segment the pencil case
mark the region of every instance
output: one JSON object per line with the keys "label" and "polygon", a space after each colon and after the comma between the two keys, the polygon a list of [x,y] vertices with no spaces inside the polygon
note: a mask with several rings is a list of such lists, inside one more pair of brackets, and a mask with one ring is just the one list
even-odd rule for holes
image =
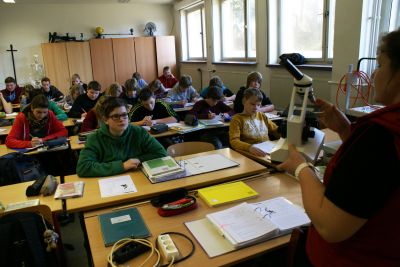
{"label": "pencil case", "polygon": [[157,209],[158,214],[163,217],[167,217],[176,215],[181,214],[195,209],[199,206],[198,205],[196,201],[196,198],[191,196],[187,196],[183,198],[176,201],[165,204]]}

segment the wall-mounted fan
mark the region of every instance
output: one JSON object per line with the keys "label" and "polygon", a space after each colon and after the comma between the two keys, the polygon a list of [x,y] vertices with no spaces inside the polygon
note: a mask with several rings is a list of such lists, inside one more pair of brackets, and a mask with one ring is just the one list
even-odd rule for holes
{"label": "wall-mounted fan", "polygon": [[148,36],[154,36],[154,32],[156,31],[156,27],[155,23],[151,22],[148,22],[145,26],[144,33]]}

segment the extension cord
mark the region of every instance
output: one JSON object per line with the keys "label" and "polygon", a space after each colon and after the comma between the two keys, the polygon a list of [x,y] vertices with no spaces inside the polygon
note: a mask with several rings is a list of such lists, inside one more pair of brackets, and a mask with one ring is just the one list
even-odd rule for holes
{"label": "extension cord", "polygon": [[161,252],[161,253],[165,259],[169,262],[174,258],[176,261],[179,255],[179,252],[177,248],[171,238],[169,234],[158,235],[157,241],[158,247]]}

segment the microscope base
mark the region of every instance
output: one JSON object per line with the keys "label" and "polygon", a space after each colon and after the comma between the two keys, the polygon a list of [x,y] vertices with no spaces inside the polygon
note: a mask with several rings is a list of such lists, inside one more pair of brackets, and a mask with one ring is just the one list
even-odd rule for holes
{"label": "microscope base", "polygon": [[[315,162],[317,160],[323,145],[324,141],[325,134],[321,131],[317,129],[314,129],[315,134],[314,138],[309,138],[307,142],[301,146],[295,148],[299,151],[306,157],[307,161],[311,162]],[[272,161],[281,162],[285,161],[288,157],[288,144],[287,139],[281,138],[272,150],[270,156]]]}

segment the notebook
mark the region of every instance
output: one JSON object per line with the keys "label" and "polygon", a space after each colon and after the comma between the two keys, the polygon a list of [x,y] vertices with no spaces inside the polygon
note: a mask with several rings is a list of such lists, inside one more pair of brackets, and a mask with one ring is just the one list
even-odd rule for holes
{"label": "notebook", "polygon": [[84,186],[84,182],[82,181],[79,181],[75,182],[63,183],[58,185],[54,195],[55,200],[56,199],[64,199],[78,197],[82,197],[83,193]]}
{"label": "notebook", "polygon": [[145,223],[139,211],[135,208],[128,208],[130,209],[119,210],[99,215],[99,221],[101,228],[103,239],[105,246],[110,246],[119,240],[125,238],[145,238],[150,236],[150,232]]}
{"label": "notebook", "polygon": [[151,160],[146,161],[142,163],[143,168],[142,169],[145,175],[151,180],[155,181],[165,179],[172,176],[174,177],[177,175],[184,175],[185,173],[185,169],[179,165],[178,164],[172,157],[168,156],[164,157]]}
{"label": "notebook", "polygon": [[249,204],[245,202],[230,208],[220,211],[208,214],[206,218],[195,221],[185,223],[185,224],[209,256],[214,257],[244,247],[251,245],[279,236],[290,233],[292,229],[300,226],[309,224],[310,220],[304,211],[283,197],[276,198],[256,203]]}
{"label": "notebook", "polygon": [[198,190],[198,196],[202,199],[211,207],[233,202],[236,201],[243,200],[256,197],[259,194],[249,186],[240,180],[239,182],[228,183],[204,188]]}

